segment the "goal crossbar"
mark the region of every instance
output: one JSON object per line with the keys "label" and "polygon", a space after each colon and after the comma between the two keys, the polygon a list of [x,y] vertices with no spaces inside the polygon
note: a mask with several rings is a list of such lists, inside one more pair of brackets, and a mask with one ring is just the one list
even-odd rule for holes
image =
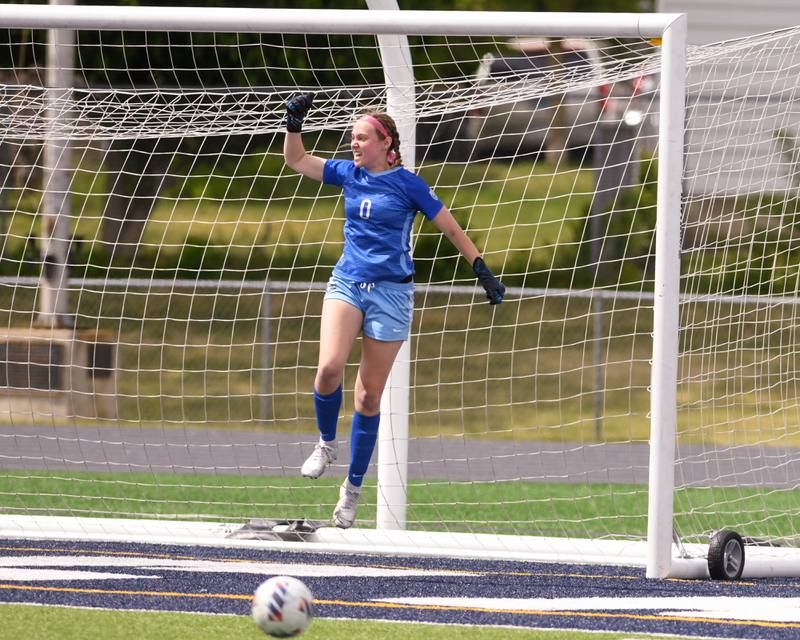
{"label": "goal crossbar", "polygon": [[683,21],[682,14],[653,14],[617,13],[422,11],[303,9],[254,9],[207,7],[197,10],[181,7],[85,6],[66,5],[46,6],[9,4],[0,6],[0,28],[126,30],[159,30],[185,32],[300,33],[427,35],[498,35],[502,36],[539,35],[659,38],[673,23]]}

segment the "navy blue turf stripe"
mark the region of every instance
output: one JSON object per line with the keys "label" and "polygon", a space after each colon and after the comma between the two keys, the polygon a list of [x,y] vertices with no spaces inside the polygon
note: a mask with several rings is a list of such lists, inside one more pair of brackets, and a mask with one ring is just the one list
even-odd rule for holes
{"label": "navy blue turf stripe", "polygon": [[[243,561],[276,562],[324,568],[335,567],[330,576],[299,576],[315,593],[315,616],[327,617],[530,627],[604,630],[631,633],[657,633],[716,638],[741,638],[747,640],[796,640],[800,635],[799,622],[717,621],[639,610],[539,612],[389,604],[374,601],[381,598],[428,597],[539,598],[725,596],[742,598],[742,610],[748,611],[748,597],[800,598],[800,580],[772,579],[742,582],[680,581],[647,581],[642,570],[628,567],[603,567],[453,559],[282,552],[267,550],[57,541],[4,540],[0,542],[0,558],[30,557],[30,569],[36,569],[36,556],[73,555],[87,558],[86,570],[133,575],[159,575],[158,580],[131,579],[16,582],[4,579],[0,585],[0,602],[30,602],[90,607],[249,614],[251,592],[269,575],[158,569],[113,565],[113,559],[131,559],[230,562],[233,569]],[[358,567],[415,569],[437,573],[433,575],[370,577],[356,575]],[[108,568],[97,560],[108,555]]]}

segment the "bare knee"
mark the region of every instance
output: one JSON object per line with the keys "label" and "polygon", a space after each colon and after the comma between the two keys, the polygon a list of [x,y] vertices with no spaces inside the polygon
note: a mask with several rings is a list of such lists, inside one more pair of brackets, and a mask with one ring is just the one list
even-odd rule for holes
{"label": "bare knee", "polygon": [[355,392],[354,402],[356,411],[366,416],[377,415],[380,411],[380,406],[382,390],[376,389],[367,389],[358,385]]}
{"label": "bare knee", "polygon": [[314,384],[316,391],[324,396],[334,392],[342,384],[343,372],[341,368],[333,364],[321,364],[318,368]]}

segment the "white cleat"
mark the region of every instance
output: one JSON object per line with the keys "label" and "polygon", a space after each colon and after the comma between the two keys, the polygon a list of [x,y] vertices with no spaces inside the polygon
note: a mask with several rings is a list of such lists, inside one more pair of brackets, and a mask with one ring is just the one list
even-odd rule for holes
{"label": "white cleat", "polygon": [[347,477],[340,488],[340,497],[333,514],[332,520],[334,525],[339,528],[346,529],[352,526],[356,518],[356,513],[361,491],[361,487],[354,486]]}
{"label": "white cleat", "polygon": [[301,472],[302,476],[313,479],[319,478],[325,471],[328,466],[338,458],[338,447],[334,444],[332,445],[321,440],[315,447],[312,453],[303,464],[301,468]]}

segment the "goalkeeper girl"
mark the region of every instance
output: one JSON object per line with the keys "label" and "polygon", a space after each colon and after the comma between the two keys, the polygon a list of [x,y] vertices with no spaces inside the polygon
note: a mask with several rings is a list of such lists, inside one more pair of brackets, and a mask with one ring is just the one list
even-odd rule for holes
{"label": "goalkeeper girl", "polygon": [[413,308],[414,268],[410,248],[410,232],[415,215],[421,211],[452,243],[472,266],[492,305],[502,302],[505,288],[484,263],[478,251],[451,214],[422,179],[402,166],[398,129],[390,116],[376,111],[359,116],[351,131],[352,160],[323,159],[306,153],[301,137],[302,123],[313,102],[313,94],[301,94],[288,101],[284,153],[286,165],[306,177],[343,188],[345,203],[344,249],[328,283],[322,309],[318,366],[314,384],[314,400],[320,440],[300,471],[304,477],[318,478],[337,457],[336,427],[342,400],[342,380],[347,359],[357,336],[363,334],[361,359],[355,384],[354,406],[350,440],[350,466],[332,517],[334,526],[348,529],[355,520],[362,482],[375,446],[380,418],[380,399],[396,355],[409,334]]}

